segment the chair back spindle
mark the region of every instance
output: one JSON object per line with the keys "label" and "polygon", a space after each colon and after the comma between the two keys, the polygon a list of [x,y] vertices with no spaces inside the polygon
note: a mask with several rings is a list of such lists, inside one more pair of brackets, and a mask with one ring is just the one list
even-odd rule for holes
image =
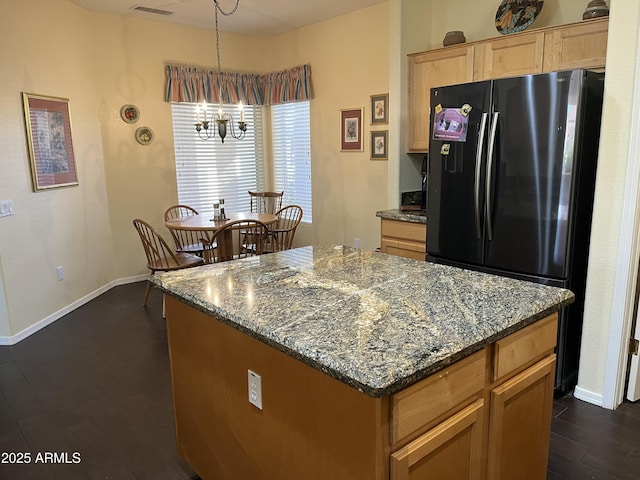
{"label": "chair back spindle", "polygon": [[215,263],[262,254],[264,250],[268,229],[267,225],[259,221],[236,220],[228,223],[222,228],[215,233],[211,240],[205,239],[201,239],[203,250],[203,257],[206,263]]}
{"label": "chair back spindle", "polygon": [[[194,231],[168,228],[171,234],[175,244],[175,248],[177,252],[191,253],[192,254],[201,255],[202,250],[202,246],[200,241],[201,233]],[[174,219],[194,215],[198,215],[198,211],[192,207],[185,205],[173,205],[166,210],[164,216],[165,222]]]}
{"label": "chair back spindle", "polygon": [[[134,219],[133,224],[140,237],[147,260],[147,267],[151,272],[152,276],[156,271],[170,271],[202,265],[204,263],[203,259],[197,256],[182,252],[175,253],[160,234],[148,223],[140,219]],[[149,283],[146,290],[143,305],[146,306],[151,284]]]}
{"label": "chair back spindle", "polygon": [[275,224],[269,226],[269,233],[265,247],[265,253],[291,249],[296,230],[303,216],[303,211],[301,207],[297,205],[289,205],[276,212],[278,219]]}
{"label": "chair back spindle", "polygon": [[249,191],[250,199],[250,211],[254,213],[259,213],[274,214],[281,209],[284,192],[271,192],[267,191],[259,192],[255,192]]}

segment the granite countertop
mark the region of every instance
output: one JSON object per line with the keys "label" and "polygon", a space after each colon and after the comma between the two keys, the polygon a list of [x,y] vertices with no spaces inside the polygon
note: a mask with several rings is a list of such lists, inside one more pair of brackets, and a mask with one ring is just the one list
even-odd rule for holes
{"label": "granite countertop", "polygon": [[339,380],[373,397],[389,395],[551,313],[573,301],[573,294],[567,290],[344,246],[310,246],[277,253],[154,275],[150,281],[166,293]]}
{"label": "granite countertop", "polygon": [[391,209],[376,212],[376,216],[381,218],[393,220],[404,221],[414,223],[418,223],[427,224],[426,210],[408,211],[403,211],[399,209]]}

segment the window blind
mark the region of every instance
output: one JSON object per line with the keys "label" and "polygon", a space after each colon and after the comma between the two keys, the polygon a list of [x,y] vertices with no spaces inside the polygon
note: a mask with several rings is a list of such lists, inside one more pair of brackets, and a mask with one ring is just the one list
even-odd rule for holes
{"label": "window blind", "polygon": [[295,204],[303,208],[303,222],[312,223],[311,153],[310,140],[310,114],[309,101],[302,102],[286,103],[271,106],[273,173],[275,191],[284,191],[283,205]]}
{"label": "window blind", "polygon": [[[199,138],[195,130],[195,103],[172,103],[172,110],[178,195],[179,203],[191,206],[203,214],[212,214],[214,201],[220,199],[225,201],[225,211],[249,211],[250,205],[248,190],[264,190],[265,179],[262,139],[262,107],[244,106],[244,113],[248,127],[245,138],[239,141],[230,136],[230,125],[223,145],[217,133],[217,124],[209,127],[215,129],[216,137],[205,141]],[[235,120],[240,119],[236,105],[223,105],[223,112],[232,115]],[[208,105],[206,109],[210,112],[218,109],[220,105]]]}

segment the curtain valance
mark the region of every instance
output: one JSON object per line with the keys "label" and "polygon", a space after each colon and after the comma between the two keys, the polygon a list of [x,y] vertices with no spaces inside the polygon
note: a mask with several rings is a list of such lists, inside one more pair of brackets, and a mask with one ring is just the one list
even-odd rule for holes
{"label": "curtain valance", "polygon": [[240,101],[248,105],[269,105],[297,101],[308,100],[312,98],[311,82],[311,67],[307,64],[283,71],[265,74],[223,72],[191,66],[169,65],[165,66],[166,83],[165,102],[187,102],[196,103],[204,100],[208,103],[224,103],[233,104]]}

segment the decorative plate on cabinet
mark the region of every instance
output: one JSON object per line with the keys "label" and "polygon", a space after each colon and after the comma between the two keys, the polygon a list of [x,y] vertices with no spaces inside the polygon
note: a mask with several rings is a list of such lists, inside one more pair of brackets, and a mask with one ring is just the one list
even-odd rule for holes
{"label": "decorative plate on cabinet", "polygon": [[148,127],[144,126],[137,129],[135,133],[135,137],[138,142],[142,145],[147,145],[152,143],[154,136],[154,132]]}
{"label": "decorative plate on cabinet", "polygon": [[495,21],[496,29],[502,34],[509,34],[519,32],[529,27],[535,20],[538,15],[541,11],[543,6],[543,0],[502,0],[496,12]]}
{"label": "decorative plate on cabinet", "polygon": [[133,123],[137,122],[140,116],[139,110],[136,106],[127,104],[122,106],[120,113],[122,120],[128,123]]}

